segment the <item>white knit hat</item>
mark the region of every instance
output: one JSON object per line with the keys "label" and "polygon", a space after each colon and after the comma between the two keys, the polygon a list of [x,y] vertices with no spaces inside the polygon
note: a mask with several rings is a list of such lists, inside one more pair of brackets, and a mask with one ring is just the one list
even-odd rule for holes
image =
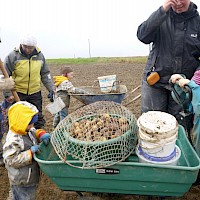
{"label": "white knit hat", "polygon": [[35,37],[29,34],[25,34],[27,35],[24,35],[21,37],[20,44],[30,46],[32,46],[36,47],[37,45],[37,41]]}

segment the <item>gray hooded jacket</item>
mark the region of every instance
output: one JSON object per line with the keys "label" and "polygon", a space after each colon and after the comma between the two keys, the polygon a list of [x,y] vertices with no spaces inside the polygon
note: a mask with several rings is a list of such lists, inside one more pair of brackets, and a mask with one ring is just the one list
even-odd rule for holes
{"label": "gray hooded jacket", "polygon": [[159,82],[155,85],[165,84],[167,83],[171,75],[175,73],[180,73],[185,75],[190,80],[196,70],[200,69],[200,59],[199,61],[200,53],[200,17],[195,4],[191,2],[188,11],[184,13],[178,14],[171,9],[167,12],[164,12],[162,6],[156,11],[145,21],[138,27],[137,36],[139,40],[146,44],[152,43],[152,49],[150,52],[144,72],[144,79],[146,79],[148,73],[155,67],[155,71],[157,71],[161,78]]}

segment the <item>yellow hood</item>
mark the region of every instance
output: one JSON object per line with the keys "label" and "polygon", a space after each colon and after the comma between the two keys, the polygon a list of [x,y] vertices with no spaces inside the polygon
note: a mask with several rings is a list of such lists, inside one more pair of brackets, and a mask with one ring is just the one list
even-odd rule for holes
{"label": "yellow hood", "polygon": [[23,135],[27,134],[26,130],[33,116],[38,113],[38,112],[37,108],[33,105],[25,101],[19,101],[11,106],[8,111],[9,129],[14,132],[18,134]]}
{"label": "yellow hood", "polygon": [[56,87],[62,83],[64,81],[70,80],[66,77],[64,76],[55,76],[53,77]]}

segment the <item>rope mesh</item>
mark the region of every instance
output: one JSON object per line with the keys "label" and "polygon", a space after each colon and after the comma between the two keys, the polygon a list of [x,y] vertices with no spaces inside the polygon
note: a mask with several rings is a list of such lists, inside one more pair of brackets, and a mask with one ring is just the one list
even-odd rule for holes
{"label": "rope mesh", "polygon": [[[65,119],[61,121],[54,131],[52,132],[51,141],[55,151],[61,160],[70,165],[74,167],[81,168],[89,169],[110,166],[124,160],[131,154],[135,147],[134,144],[135,134],[137,131],[136,119],[130,111],[120,104],[114,102],[106,101],[100,101],[85,106],[68,115]],[[75,160],[80,161],[78,165],[76,163],[78,162],[71,162],[66,157],[70,155]]]}

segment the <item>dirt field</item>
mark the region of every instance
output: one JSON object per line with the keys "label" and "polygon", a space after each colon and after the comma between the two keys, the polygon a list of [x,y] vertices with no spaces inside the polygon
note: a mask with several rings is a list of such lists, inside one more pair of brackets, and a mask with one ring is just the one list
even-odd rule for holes
{"label": "dirt field", "polygon": [[[116,74],[121,83],[127,86],[129,93],[140,84],[142,71],[143,71],[144,63],[128,63],[122,62],[120,63],[109,63],[77,65],[73,65],[74,73],[74,78],[72,81],[75,86],[92,86],[97,77],[105,75]],[[37,200],[73,200],[80,199],[79,195],[74,192],[64,192],[58,189],[49,179],[49,178],[42,174],[41,181],[38,188],[37,193]],[[115,194],[111,195],[107,194],[101,194],[83,193],[85,198],[89,199],[100,200],[139,200],[148,199],[144,196],[134,195],[121,195]],[[9,184],[6,171],[4,167],[0,167],[0,200],[4,200],[7,198],[9,189]],[[190,191],[180,198],[165,198],[167,199],[196,200],[200,199],[200,186],[195,186],[190,189]],[[137,118],[140,114],[140,98],[134,102],[128,105],[127,108],[133,112]],[[44,109],[44,113],[46,121],[46,130],[50,132],[52,131],[52,123],[53,119],[51,115]],[[76,109],[83,105],[77,100],[71,98],[71,103],[69,111],[72,112]],[[52,75],[58,74],[59,66],[53,65],[49,65]],[[43,87],[43,99],[44,107],[49,103],[47,97],[47,91]],[[136,96],[141,91],[137,90],[139,91],[132,94],[124,100],[123,104],[127,103]],[[157,197],[153,197],[153,199],[158,199]]]}

